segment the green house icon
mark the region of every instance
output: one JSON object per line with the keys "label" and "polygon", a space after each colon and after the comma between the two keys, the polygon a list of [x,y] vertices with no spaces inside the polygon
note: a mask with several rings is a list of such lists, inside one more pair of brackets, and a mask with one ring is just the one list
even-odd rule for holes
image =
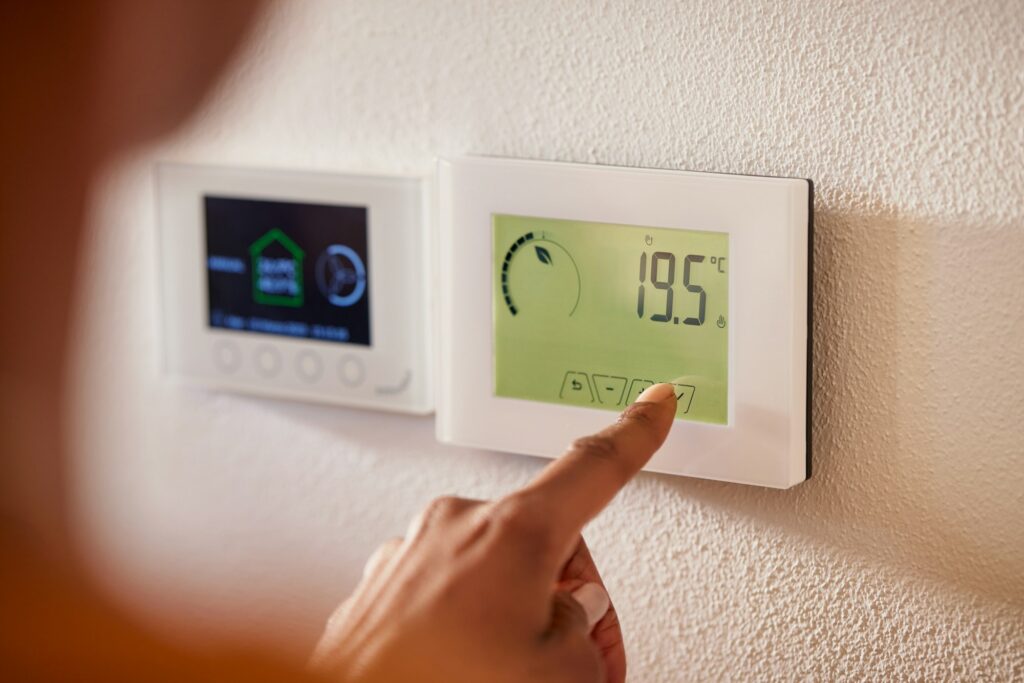
{"label": "green house icon", "polygon": [[252,267],[253,299],[260,304],[293,307],[301,307],[304,301],[303,272],[304,251],[279,229],[275,229],[268,232],[249,247]]}

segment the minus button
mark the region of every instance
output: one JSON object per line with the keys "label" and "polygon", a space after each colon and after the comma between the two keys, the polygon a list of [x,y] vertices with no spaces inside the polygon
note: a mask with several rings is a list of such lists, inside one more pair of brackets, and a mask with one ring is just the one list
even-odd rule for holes
{"label": "minus button", "polygon": [[627,382],[627,378],[623,377],[594,374],[593,378],[599,402],[604,405],[616,406],[621,403]]}

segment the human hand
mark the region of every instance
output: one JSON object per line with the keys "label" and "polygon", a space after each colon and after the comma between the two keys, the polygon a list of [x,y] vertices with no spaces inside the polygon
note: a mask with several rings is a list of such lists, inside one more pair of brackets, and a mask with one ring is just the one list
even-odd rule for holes
{"label": "human hand", "polygon": [[662,383],[648,388],[608,429],[575,441],[565,454],[550,464],[526,487],[492,503],[449,497],[435,500],[412,523],[406,537],[386,543],[370,557],[355,593],[334,612],[310,662],[313,670],[350,683],[413,681],[420,683],[476,683],[542,681],[565,683],[623,683],[627,666],[619,622],[580,531],[644,465],[665,440],[674,419],[676,403],[672,385]]}

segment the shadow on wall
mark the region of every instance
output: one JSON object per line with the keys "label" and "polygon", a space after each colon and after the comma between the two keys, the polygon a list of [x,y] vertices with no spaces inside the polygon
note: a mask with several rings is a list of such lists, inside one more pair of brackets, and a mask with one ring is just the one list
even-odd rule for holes
{"label": "shadow on wall", "polygon": [[815,473],[810,481],[784,492],[662,476],[660,484],[680,495],[763,520],[864,559],[910,567],[916,573],[954,584],[960,589],[1024,607],[1024,417],[1021,413],[1024,367],[1024,269],[1018,259],[1024,252],[1024,226],[937,225],[889,214],[868,215],[823,210],[816,215],[813,445]]}

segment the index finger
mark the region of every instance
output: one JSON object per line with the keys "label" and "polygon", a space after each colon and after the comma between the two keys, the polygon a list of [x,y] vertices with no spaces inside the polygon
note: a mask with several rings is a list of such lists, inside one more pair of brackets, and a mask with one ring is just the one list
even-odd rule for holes
{"label": "index finger", "polygon": [[564,540],[568,543],[575,541],[584,525],[601,511],[612,499],[641,469],[660,447],[669,433],[676,411],[676,401],[673,384],[662,383],[649,387],[620,416],[616,423],[593,435],[576,440],[565,454],[550,464],[521,492],[542,508],[552,531],[558,541]]}

